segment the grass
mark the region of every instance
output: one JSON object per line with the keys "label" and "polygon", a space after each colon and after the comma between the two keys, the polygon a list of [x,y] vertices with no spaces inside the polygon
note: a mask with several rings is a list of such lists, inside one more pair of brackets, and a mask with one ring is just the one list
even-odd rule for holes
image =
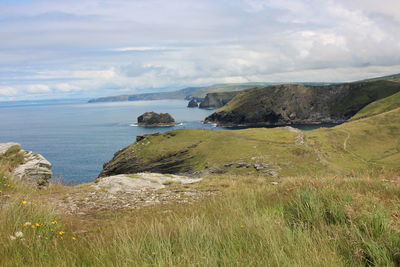
{"label": "grass", "polygon": [[[400,108],[366,119],[349,122],[335,127],[299,133],[289,131],[287,128],[275,128],[271,129],[261,128],[238,130],[217,131],[190,129],[173,131],[168,133],[150,136],[140,142],[130,145],[115,157],[107,166],[113,169],[123,169],[128,172],[145,171],[151,171],[158,167],[157,171],[169,173],[194,172],[198,171],[239,175],[265,175],[254,167],[244,168],[229,167],[225,165],[234,162],[244,162],[252,166],[265,163],[269,165],[269,169],[278,172],[280,176],[298,176],[314,174],[335,173],[342,175],[350,175],[354,172],[379,172],[383,169],[399,169],[400,155],[400,142],[398,137],[400,133]],[[303,134],[304,144],[300,144],[296,141]],[[131,170],[129,164],[133,162]]]}
{"label": "grass", "polygon": [[[128,212],[109,212],[83,217],[59,214],[50,206],[42,206],[35,198],[36,193],[25,190],[23,195],[16,193],[0,211],[0,266],[217,266],[322,266],[395,266],[400,264],[400,224],[398,219],[400,207],[400,187],[394,176],[384,176],[391,180],[383,181],[377,177],[364,177],[348,178],[335,176],[284,178],[275,186],[265,179],[249,176],[240,178],[227,176],[222,178],[209,176],[205,182],[225,184],[223,195],[198,203],[187,205],[161,206]],[[10,240],[9,236],[22,230],[24,239]],[[40,223],[35,229],[24,226],[25,222]],[[28,200],[28,205],[21,204],[23,200]],[[173,211],[166,214],[165,210]]]}
{"label": "grass", "polygon": [[8,171],[11,171],[24,162],[24,155],[22,151],[21,150],[20,146],[16,145],[11,147],[1,156],[0,157],[0,166],[1,166]]}
{"label": "grass", "polygon": [[370,104],[361,110],[354,116],[349,120],[355,120],[363,118],[369,117],[383,113],[400,107],[400,93],[398,93]]}

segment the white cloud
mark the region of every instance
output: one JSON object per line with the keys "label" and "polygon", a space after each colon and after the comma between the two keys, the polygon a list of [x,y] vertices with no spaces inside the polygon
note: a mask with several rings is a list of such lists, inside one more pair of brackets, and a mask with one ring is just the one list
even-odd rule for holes
{"label": "white cloud", "polygon": [[14,87],[8,86],[0,86],[0,96],[8,97],[17,95],[18,93],[18,89]]}
{"label": "white cloud", "polygon": [[32,84],[34,85],[30,85],[27,87],[27,91],[31,93],[47,93],[51,91],[49,86],[44,84]]}
{"label": "white cloud", "polygon": [[188,1],[174,0],[150,0],[146,1],[104,0],[59,1],[39,0],[20,4],[0,4],[0,33],[2,39],[0,49],[0,96],[24,97],[28,96],[53,97],[76,95],[92,96],[145,91],[157,88],[172,88],[226,82],[271,81],[345,81],[400,72],[400,12],[400,1],[388,0],[383,4],[373,0],[325,0],[242,0],[236,1],[220,0]]}

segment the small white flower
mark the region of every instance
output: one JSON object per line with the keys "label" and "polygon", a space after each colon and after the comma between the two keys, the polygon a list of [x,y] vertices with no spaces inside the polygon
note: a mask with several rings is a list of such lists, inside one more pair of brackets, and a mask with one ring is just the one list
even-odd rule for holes
{"label": "small white flower", "polygon": [[11,239],[9,240],[16,240],[16,238],[17,237],[13,236],[8,237]]}
{"label": "small white flower", "polygon": [[23,237],[23,233],[20,231],[18,232],[16,232],[15,235],[16,238],[22,238]]}
{"label": "small white flower", "polygon": [[31,226],[33,224],[30,222],[26,222],[25,221],[24,226]]}

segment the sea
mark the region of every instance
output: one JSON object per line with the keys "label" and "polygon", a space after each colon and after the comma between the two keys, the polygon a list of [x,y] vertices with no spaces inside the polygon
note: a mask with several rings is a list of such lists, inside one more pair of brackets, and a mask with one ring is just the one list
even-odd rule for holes
{"label": "sea", "polygon": [[[135,141],[137,135],[189,128],[198,128],[214,130],[221,129],[237,130],[244,127],[226,128],[202,123],[203,119],[213,112],[212,110],[193,108],[187,108],[187,101],[179,100],[167,100],[99,103],[87,103],[86,99],[60,100],[5,102],[0,102],[0,143],[11,142],[21,143],[23,149],[32,151],[41,154],[53,164],[54,179],[61,181],[66,184],[79,184],[93,181],[98,175],[102,169],[103,163],[112,159],[114,153]],[[137,117],[148,111],[170,113],[179,124],[171,127],[144,127],[136,126]],[[308,125],[294,126],[305,130],[309,130],[321,127],[330,127],[334,125]]]}

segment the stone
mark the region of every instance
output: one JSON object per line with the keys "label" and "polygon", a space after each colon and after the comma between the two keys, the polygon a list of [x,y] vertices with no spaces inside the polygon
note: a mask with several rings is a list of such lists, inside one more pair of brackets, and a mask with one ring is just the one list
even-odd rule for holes
{"label": "stone", "polygon": [[189,101],[188,106],[190,108],[197,108],[199,105],[196,100],[193,99]]}
{"label": "stone", "polygon": [[15,178],[23,181],[29,184],[36,186],[47,186],[53,174],[51,170],[52,164],[41,155],[39,154],[35,154],[31,151],[27,151],[25,155],[25,163],[19,166],[14,170],[13,175]]}
{"label": "stone", "polygon": [[175,125],[177,124],[174,119],[170,114],[166,113],[165,113],[146,112],[137,118],[137,124],[140,126],[170,126]]}
{"label": "stone", "polygon": [[20,154],[21,152],[24,156],[24,162],[13,170],[12,174],[14,178],[20,180],[29,185],[42,187],[43,186],[47,186],[53,174],[51,169],[53,165],[41,155],[34,153],[31,151],[22,150],[20,144],[16,143],[0,143],[0,157],[4,155],[11,147],[17,146]]}
{"label": "stone", "polygon": [[21,146],[17,143],[9,142],[11,143],[0,143],[0,156],[4,155],[11,147],[16,146]]}

